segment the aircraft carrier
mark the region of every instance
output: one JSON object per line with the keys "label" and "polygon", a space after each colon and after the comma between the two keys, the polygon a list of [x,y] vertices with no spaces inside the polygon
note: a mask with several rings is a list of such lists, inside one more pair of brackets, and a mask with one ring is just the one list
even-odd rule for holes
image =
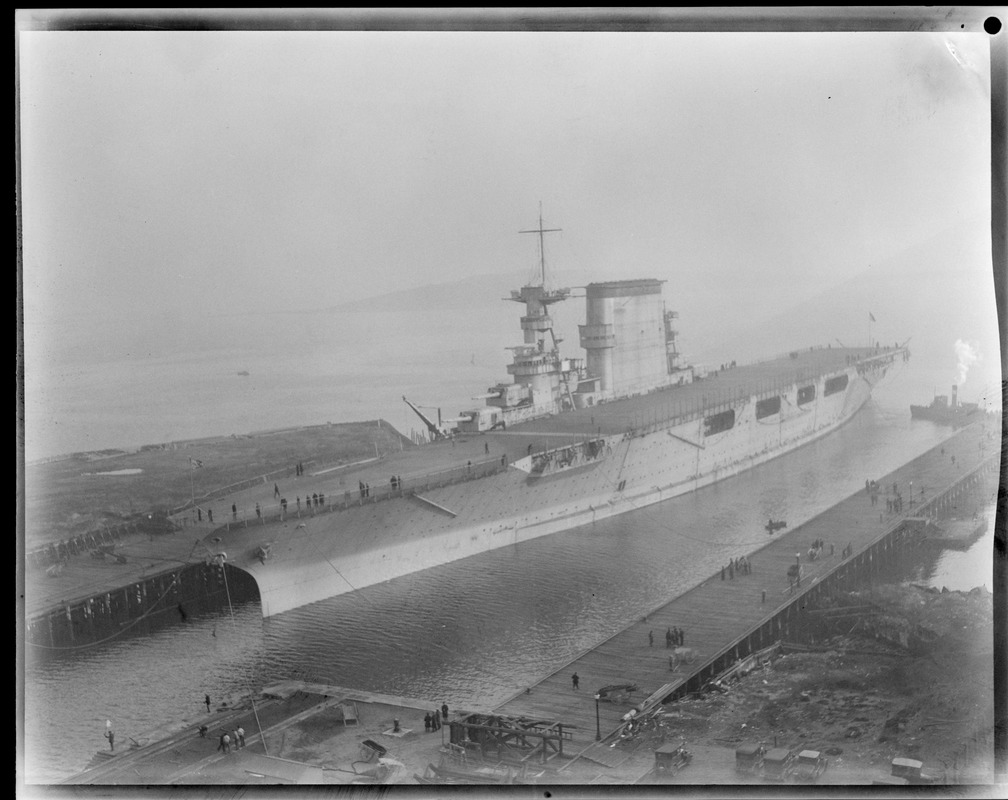
{"label": "aircraft carrier", "polygon": [[[547,232],[539,219],[540,276],[506,298],[523,304],[522,339],[507,370],[514,380],[491,386],[481,396],[484,406],[440,420],[404,398],[423,419],[431,441],[384,457],[380,464],[389,481],[372,487],[349,470],[340,480],[341,494],[321,498],[303,512],[289,507],[247,526],[238,523],[217,530],[204,541],[216,559],[250,573],[259,588],[264,617],[455,560],[585,525],[701,488],[756,466],[831,432],[852,418],[868,399],[874,385],[910,354],[905,346],[858,348],[824,346],[804,349],[749,365],[724,364],[706,373],[684,363],[677,349],[676,313],[665,308],[662,280],[642,279],[593,283],[585,287],[585,324],[578,326],[583,359],[562,356],[550,314],[550,305],[570,299],[571,289],[548,286],[542,242]],[[674,547],[674,520],[669,535]]]}

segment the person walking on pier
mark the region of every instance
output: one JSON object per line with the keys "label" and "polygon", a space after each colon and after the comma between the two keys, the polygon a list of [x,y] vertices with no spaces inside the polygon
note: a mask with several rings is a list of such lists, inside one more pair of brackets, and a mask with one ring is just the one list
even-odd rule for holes
{"label": "person walking on pier", "polygon": [[442,715],[443,719],[447,720],[449,711],[448,704],[444,701],[441,707]]}
{"label": "person walking on pier", "polygon": [[211,709],[211,702],[210,698],[208,694],[205,695],[205,699],[204,701],[207,708],[207,713],[210,713]]}
{"label": "person walking on pier", "polygon": [[229,742],[230,740],[228,735],[225,731],[220,737],[218,746],[217,751],[220,752],[229,753]]}
{"label": "person walking on pier", "polygon": [[239,749],[239,741],[238,736],[237,729],[232,729],[231,736],[232,742],[236,751]]}
{"label": "person walking on pier", "polygon": [[235,522],[237,519],[237,508],[236,503],[232,503],[232,517]]}
{"label": "person walking on pier", "polygon": [[274,485],[274,498],[276,499],[280,497],[280,491],[276,482]]}
{"label": "person walking on pier", "polygon": [[579,689],[579,677],[576,672],[572,676],[572,687],[575,691]]}
{"label": "person walking on pier", "polygon": [[671,647],[673,635],[671,628],[668,628],[665,635],[666,645],[667,650]]}
{"label": "person walking on pier", "polygon": [[245,731],[240,725],[237,729],[238,743],[241,748],[245,748],[246,745],[245,740]]}
{"label": "person walking on pier", "polygon": [[257,517],[261,519],[262,515],[260,504],[257,502],[255,505],[255,509]]}
{"label": "person walking on pier", "polygon": [[431,715],[428,711],[424,716],[425,732],[428,733],[431,731],[431,721],[432,723]]}

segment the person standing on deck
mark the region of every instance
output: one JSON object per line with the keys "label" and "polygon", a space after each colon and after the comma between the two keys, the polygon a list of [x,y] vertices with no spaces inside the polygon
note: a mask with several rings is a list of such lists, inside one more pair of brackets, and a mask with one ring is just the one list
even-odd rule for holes
{"label": "person standing on deck", "polygon": [[280,497],[280,491],[276,482],[274,485],[274,497],[275,499]]}
{"label": "person standing on deck", "polygon": [[575,691],[579,689],[579,677],[576,672],[572,676],[572,687]]}
{"label": "person standing on deck", "polygon": [[211,709],[211,702],[210,698],[208,694],[205,695],[205,699],[204,701],[207,708],[207,713],[210,713]]}

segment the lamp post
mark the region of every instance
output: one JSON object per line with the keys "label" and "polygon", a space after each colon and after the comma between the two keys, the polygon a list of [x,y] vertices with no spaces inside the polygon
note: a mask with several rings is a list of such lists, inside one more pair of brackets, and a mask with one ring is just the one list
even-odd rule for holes
{"label": "lamp post", "polygon": [[596,741],[601,741],[600,723],[599,710],[599,706],[600,694],[596,693],[594,697],[596,708]]}

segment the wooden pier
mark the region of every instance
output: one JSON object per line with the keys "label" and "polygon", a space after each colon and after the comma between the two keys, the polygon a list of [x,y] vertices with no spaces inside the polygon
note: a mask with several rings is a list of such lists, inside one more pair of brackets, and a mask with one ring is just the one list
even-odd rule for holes
{"label": "wooden pier", "polygon": [[[496,708],[494,714],[560,722],[574,737],[568,751],[612,767],[626,756],[609,745],[631,711],[641,714],[688,691],[694,691],[739,660],[791,634],[806,606],[825,590],[873,575],[883,564],[899,557],[901,546],[911,541],[916,518],[949,515],[957,502],[1000,468],[1000,431],[991,432],[978,423],[961,430],[941,445],[878,480],[880,493],[875,504],[864,489],[797,528],[774,534],[763,548],[747,556],[752,566],[748,574],[715,573],[688,591],[660,607]],[[674,626],[684,631],[683,645],[697,653],[692,662],[671,669],[671,649],[666,648],[666,631]],[[628,683],[641,687],[625,704],[595,698],[603,686]],[[894,485],[903,497],[902,513],[887,510],[886,497],[892,498]],[[792,586],[786,571],[799,559],[803,568],[800,586]],[[816,539],[826,542],[820,556],[810,563],[807,552]],[[577,673],[579,687],[575,688],[571,677]]]}

